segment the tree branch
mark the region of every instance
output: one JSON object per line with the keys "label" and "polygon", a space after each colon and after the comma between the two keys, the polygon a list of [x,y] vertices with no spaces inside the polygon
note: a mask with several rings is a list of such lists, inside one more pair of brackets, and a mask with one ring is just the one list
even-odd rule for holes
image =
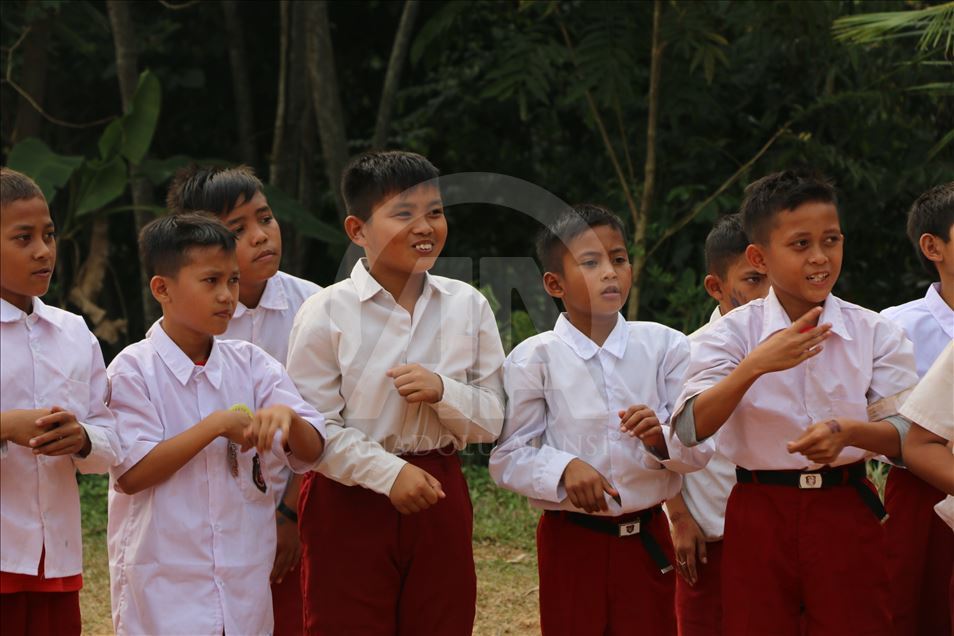
{"label": "tree branch", "polygon": [[411,39],[411,36],[418,12],[420,4],[418,0],[406,0],[395,38],[386,74],[377,116],[374,133],[372,140],[372,148],[380,149],[385,146],[390,127],[392,111]]}

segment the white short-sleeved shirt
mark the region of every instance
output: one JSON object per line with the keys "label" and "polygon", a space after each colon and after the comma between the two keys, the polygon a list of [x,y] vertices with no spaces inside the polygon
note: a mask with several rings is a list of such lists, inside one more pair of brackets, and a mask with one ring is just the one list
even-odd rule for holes
{"label": "white short-sleeved shirt", "polygon": [[[692,516],[708,540],[715,541],[723,538],[727,500],[736,482],[736,466],[720,453],[714,452],[708,464],[701,470],[684,475],[682,495]],[[712,314],[708,323],[689,336],[690,342],[723,316],[717,306]]]}
{"label": "white short-sleeved shirt", "polygon": [[901,305],[887,308],[880,312],[883,316],[902,327],[913,344],[918,376],[922,377],[944,349],[954,338],[954,308],[949,307],[940,294],[940,283],[933,283],[928,289],[924,297]]}
{"label": "white short-sleeved shirt", "polygon": [[104,363],[99,344],[80,316],[49,306],[35,298],[29,315],[4,300],[0,300],[0,411],[61,407],[74,413],[92,443],[88,457],[34,455],[31,449],[10,443],[3,446],[0,458],[0,568],[3,572],[36,575],[44,545],[46,550],[44,573],[47,578],[57,578],[79,574],[82,570],[82,540],[80,506],[76,469],[88,473],[104,472],[120,459],[121,451],[113,417],[105,405],[108,390]]}
{"label": "white short-sleeved shirt", "polygon": [[[529,497],[531,505],[545,509],[578,511],[569,500],[561,479],[568,462],[578,457],[599,471],[620,493],[621,506],[607,495],[608,511],[600,514],[613,516],[649,508],[675,495],[680,490],[681,476],[666,467],[680,468],[690,455],[704,456],[708,448],[685,449],[669,432],[667,423],[681,387],[689,359],[689,342],[682,333],[652,322],[628,322],[621,316],[601,348],[576,328],[561,314],[553,330],[529,338],[516,347],[507,358],[504,375],[508,401],[504,432],[490,459],[490,473],[497,484]],[[661,461],[644,447],[643,442],[620,431],[619,412],[643,403],[654,411],[663,425],[672,460]],[[708,456],[699,458],[693,465],[703,465]]]}
{"label": "white short-sleeved shirt", "polygon": [[115,412],[126,460],[111,471],[108,530],[113,620],[118,634],[270,634],[273,624],[269,578],[276,547],[273,494],[267,490],[271,474],[285,464],[300,473],[314,468],[283,451],[277,433],[273,452],[258,458],[254,450],[238,454],[238,476],[231,474],[227,440],[218,437],[166,481],[130,496],[121,492],[116,481],[161,442],[182,433],[212,413],[242,403],[254,410],[280,403],[289,406],[324,435],[323,417],[302,399],[279,363],[258,347],[238,340],[215,340],[207,364],[198,367],[166,334],[159,323],[145,340],[128,347],[115,358],[108,369],[112,386],[111,409]]}
{"label": "white short-sleeved shirt", "polygon": [[[900,414],[927,430],[949,441],[954,443],[954,342],[950,342],[942,352],[900,409]],[[936,505],[935,510],[954,529],[954,496],[950,496]]]}
{"label": "white short-sleeved shirt", "polygon": [[[346,485],[358,485],[387,495],[405,462],[398,454],[431,450],[451,445],[459,449],[472,442],[492,442],[498,437],[503,421],[503,393],[501,371],[504,355],[493,312],[482,294],[466,282],[426,274],[423,291],[411,316],[368,272],[365,258],[356,264],[349,278],[323,289],[305,301],[295,319],[289,342],[288,371],[303,397],[323,413],[329,426],[326,449],[318,471]],[[408,404],[385,373],[393,367],[416,363],[441,376],[444,390],[441,402]]]}
{"label": "white short-sleeved shirt", "polygon": [[[876,313],[829,295],[818,324],[830,323],[833,327],[821,353],[788,370],[765,374],[755,381],[715,437],[716,449],[730,461],[749,470],[804,470],[818,467],[802,455],[788,453],[785,444],[800,437],[811,424],[839,416],[867,422],[867,406],[881,399],[895,396],[917,383],[912,344],[899,327]],[[766,298],[754,300],[734,310],[692,340],[692,356],[686,385],[676,407],[674,418],[682,409],[688,400],[713,386],[723,379],[766,338],[793,323],[771,289]],[[870,455],[866,450],[848,446],[831,465],[836,466],[857,462]]]}

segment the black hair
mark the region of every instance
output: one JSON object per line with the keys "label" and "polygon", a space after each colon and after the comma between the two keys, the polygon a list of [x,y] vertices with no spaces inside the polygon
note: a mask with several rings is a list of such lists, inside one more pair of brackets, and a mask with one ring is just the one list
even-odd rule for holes
{"label": "black hair", "polygon": [[36,183],[29,177],[17,171],[4,167],[0,167],[0,205],[5,205],[20,200],[27,200],[35,198],[46,199],[42,191]]}
{"label": "black hair", "polygon": [[745,253],[749,241],[743,229],[740,214],[734,213],[720,218],[706,237],[704,249],[706,272],[724,278],[734,260]]}
{"label": "black hair", "polygon": [[785,211],[791,211],[804,204],[812,202],[831,203],[837,207],[837,196],[832,182],[823,176],[809,169],[803,170],[788,170],[771,174],[761,178],[746,187],[740,213],[744,232],[752,242],[765,244],[768,240],[775,216]]}
{"label": "black hair", "polygon": [[221,217],[230,213],[240,202],[247,202],[263,189],[263,185],[250,166],[242,165],[233,167],[211,166],[200,166],[193,164],[176,173],[171,182],[167,196],[167,207],[171,213],[200,212],[208,212]]}
{"label": "black hair", "polygon": [[141,231],[139,237],[139,247],[142,254],[150,277],[156,275],[174,277],[188,261],[190,249],[206,247],[219,247],[228,252],[234,252],[236,248],[235,235],[221,221],[203,213],[183,213],[163,216],[148,223]]}
{"label": "black hair", "polygon": [[342,173],[341,190],[348,214],[365,221],[370,219],[374,207],[389,197],[414,187],[424,182],[435,180],[439,177],[439,171],[428,159],[419,154],[403,151],[370,151],[357,156],[350,160]]}
{"label": "black hair", "polygon": [[545,271],[562,273],[562,259],[570,242],[588,229],[603,226],[608,226],[618,231],[625,241],[625,231],[621,219],[610,210],[601,206],[592,204],[576,204],[559,214],[553,222],[542,229],[536,238],[536,249],[537,255]]}
{"label": "black hair", "polygon": [[954,181],[933,187],[919,196],[912,205],[908,213],[907,224],[907,234],[912,243],[919,259],[926,269],[932,274],[936,273],[936,264],[925,257],[920,248],[920,237],[924,234],[931,234],[942,239],[946,243],[950,241],[950,234],[951,228],[954,223]]}

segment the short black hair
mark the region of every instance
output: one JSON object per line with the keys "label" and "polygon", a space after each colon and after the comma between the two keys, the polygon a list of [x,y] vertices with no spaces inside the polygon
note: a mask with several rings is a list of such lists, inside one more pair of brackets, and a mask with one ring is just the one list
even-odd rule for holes
{"label": "short black hair", "polygon": [[370,151],[352,158],[343,171],[341,181],[341,192],[348,213],[366,222],[371,217],[374,207],[389,197],[439,177],[439,171],[428,159],[416,152],[393,151]]}
{"label": "short black hair", "polygon": [[920,247],[920,237],[924,234],[931,234],[940,238],[946,243],[950,241],[950,234],[951,228],[954,223],[954,181],[933,187],[919,196],[912,205],[908,213],[907,224],[907,234],[913,245],[918,258],[927,270],[932,274],[936,273],[936,265],[924,256]]}
{"label": "short black hair", "polygon": [[6,167],[0,167],[0,205],[6,205],[19,200],[27,200],[35,198],[46,199],[42,191],[36,183],[29,177],[24,174]]}
{"label": "short black hair", "polygon": [[804,204],[812,202],[831,203],[837,207],[837,197],[835,189],[831,181],[814,170],[808,169],[780,171],[763,177],[747,186],[740,211],[744,232],[752,242],[765,244],[768,240],[775,216],[784,211],[791,211]]}
{"label": "short black hair", "polygon": [[706,271],[721,278],[725,277],[732,262],[745,253],[749,240],[743,229],[740,213],[733,213],[720,218],[706,237],[704,250]]}
{"label": "short black hair", "polygon": [[178,171],[171,181],[167,197],[167,208],[174,213],[197,212],[209,212],[216,216],[226,216],[241,202],[247,202],[265,187],[250,166],[242,165],[233,167],[213,166],[201,166],[193,164]]}
{"label": "short black hair", "polygon": [[553,222],[543,228],[539,233],[536,240],[536,249],[537,255],[545,271],[563,273],[562,260],[570,241],[590,228],[608,226],[618,231],[625,241],[625,232],[623,224],[619,217],[607,208],[593,204],[576,204],[566,209],[557,216]]}
{"label": "short black hair", "polygon": [[220,220],[201,213],[184,213],[162,216],[148,223],[141,231],[139,237],[139,246],[150,277],[157,275],[175,277],[188,262],[190,249],[206,247],[219,247],[228,252],[234,252],[236,248],[235,235]]}

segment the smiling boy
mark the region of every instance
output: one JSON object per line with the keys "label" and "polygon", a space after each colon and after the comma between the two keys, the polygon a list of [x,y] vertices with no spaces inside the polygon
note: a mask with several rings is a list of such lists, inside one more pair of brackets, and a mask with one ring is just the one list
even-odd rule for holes
{"label": "smiling boy", "polygon": [[723,555],[724,633],[734,635],[799,634],[802,608],[807,632],[814,635],[890,634],[881,503],[865,476],[864,458],[878,453],[897,458],[906,422],[889,409],[884,420],[868,421],[867,405],[900,394],[916,383],[912,346],[900,329],[878,315],[830,294],[842,268],[843,242],[835,191],[827,181],[811,174],[786,171],[764,177],[747,187],[742,212],[749,262],[768,277],[771,288],[767,298],[754,300],[723,317],[694,339],[688,380],[675,412],[679,437],[689,445],[717,433],[716,449],[736,465],[738,482],[727,501]]}

